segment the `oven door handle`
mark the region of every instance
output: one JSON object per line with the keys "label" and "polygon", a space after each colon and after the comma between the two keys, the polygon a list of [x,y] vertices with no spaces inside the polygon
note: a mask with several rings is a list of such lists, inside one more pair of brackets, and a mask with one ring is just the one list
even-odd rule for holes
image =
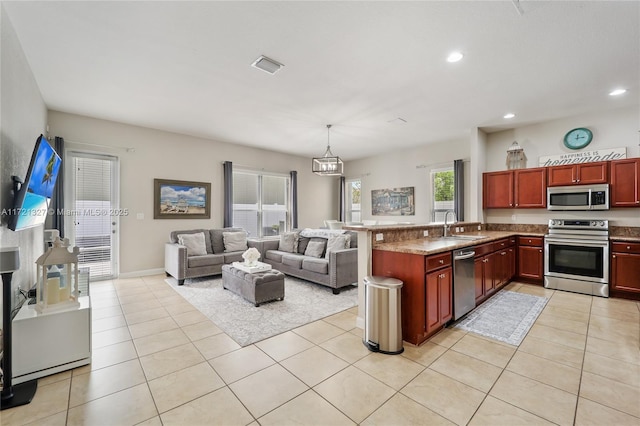
{"label": "oven door handle", "polygon": [[576,245],[591,247],[608,247],[609,244],[608,241],[603,240],[603,241],[590,240],[576,239],[568,239],[564,238],[560,239],[546,237],[545,239],[545,243],[559,244]]}

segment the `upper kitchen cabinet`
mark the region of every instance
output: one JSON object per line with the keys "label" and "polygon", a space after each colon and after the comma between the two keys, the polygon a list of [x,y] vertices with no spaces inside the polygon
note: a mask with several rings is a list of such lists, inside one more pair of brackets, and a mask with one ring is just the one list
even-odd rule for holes
{"label": "upper kitchen cabinet", "polygon": [[485,173],[483,175],[483,208],[487,209],[492,208],[546,208],[546,167],[522,169]]}
{"label": "upper kitchen cabinet", "polygon": [[575,164],[563,166],[555,166],[547,168],[548,178],[548,186],[563,186],[574,185],[608,183],[609,177],[609,162],[592,162],[594,163]]}
{"label": "upper kitchen cabinet", "polygon": [[514,195],[516,208],[546,208],[547,204],[546,194],[547,180],[546,168],[540,166],[539,168],[519,169],[515,171],[515,188]]}
{"label": "upper kitchen cabinet", "polygon": [[611,207],[640,207],[640,158],[633,158],[629,159],[611,161],[611,176],[610,203]]}
{"label": "upper kitchen cabinet", "polygon": [[483,174],[483,208],[514,208],[514,203],[513,193],[514,191],[514,174],[512,170],[505,171],[486,173]]}

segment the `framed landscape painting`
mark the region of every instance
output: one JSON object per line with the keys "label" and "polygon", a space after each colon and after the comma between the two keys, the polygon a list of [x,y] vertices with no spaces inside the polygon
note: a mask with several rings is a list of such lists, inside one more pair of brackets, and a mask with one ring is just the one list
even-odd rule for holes
{"label": "framed landscape painting", "polygon": [[401,188],[394,188],[388,189],[372,190],[372,215],[393,216],[399,215],[404,216],[415,215],[414,191],[414,187],[403,187]]}
{"label": "framed landscape painting", "polygon": [[211,183],[158,179],[154,179],[154,219],[210,219],[211,192]]}

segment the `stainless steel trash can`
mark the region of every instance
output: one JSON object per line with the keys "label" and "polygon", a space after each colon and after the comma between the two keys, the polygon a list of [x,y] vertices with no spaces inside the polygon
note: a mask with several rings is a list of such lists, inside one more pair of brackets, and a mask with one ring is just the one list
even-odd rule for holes
{"label": "stainless steel trash can", "polygon": [[393,278],[378,276],[368,276],[364,278],[365,294],[365,330],[363,343],[371,351],[389,354],[399,354],[403,352],[403,345],[401,321],[401,289],[403,285],[403,281]]}

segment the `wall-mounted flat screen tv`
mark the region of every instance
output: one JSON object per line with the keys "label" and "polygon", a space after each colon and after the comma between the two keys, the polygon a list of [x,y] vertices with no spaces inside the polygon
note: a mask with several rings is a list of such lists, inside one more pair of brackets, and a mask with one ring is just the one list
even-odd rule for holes
{"label": "wall-mounted flat screen tv", "polygon": [[9,221],[9,229],[16,231],[41,225],[45,222],[50,201],[52,197],[61,163],[61,159],[44,136],[40,135],[36,142],[24,183],[15,196],[14,210]]}

